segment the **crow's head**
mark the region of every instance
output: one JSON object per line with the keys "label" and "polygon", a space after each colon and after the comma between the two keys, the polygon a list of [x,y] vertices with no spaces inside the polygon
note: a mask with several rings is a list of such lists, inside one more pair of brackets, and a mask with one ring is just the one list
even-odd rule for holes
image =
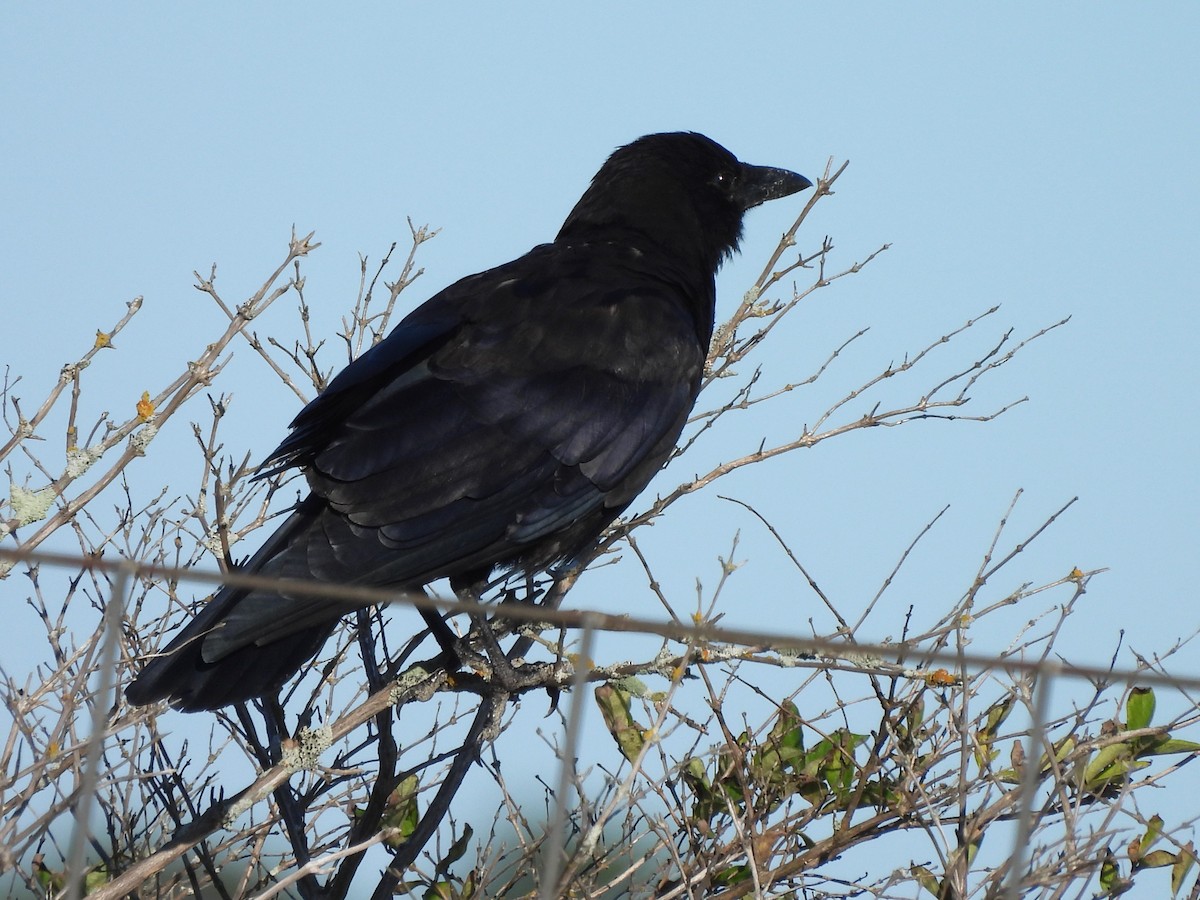
{"label": "crow's head", "polygon": [[792,194],[811,186],[809,179],[788,170],[744,164],[718,143],[696,132],[650,134],[616,150],[602,166],[560,230],[558,240],[622,239],[623,232],[634,245],[645,238],[689,264],[699,263],[712,273],[739,246],[744,212],[764,202]]}

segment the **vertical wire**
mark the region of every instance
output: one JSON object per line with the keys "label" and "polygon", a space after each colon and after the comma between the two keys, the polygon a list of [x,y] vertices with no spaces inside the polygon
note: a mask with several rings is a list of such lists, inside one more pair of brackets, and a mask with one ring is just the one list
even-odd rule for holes
{"label": "vertical wire", "polygon": [[75,824],[71,839],[67,863],[67,900],[78,900],[83,895],[86,853],[90,840],[89,821],[99,780],[99,766],[110,712],[116,701],[110,697],[116,682],[116,662],[128,584],[133,564],[125,559],[117,571],[109,601],[105,606],[101,627],[104,633],[98,665],[98,681],[92,696],[91,730],[85,752],[83,772],[76,791]]}
{"label": "vertical wire", "polygon": [[591,654],[594,635],[594,624],[589,617],[584,617],[580,646],[571,684],[571,704],[568,716],[560,769],[560,776],[552,819],[544,839],[545,857],[540,880],[539,900],[553,900],[558,896],[557,883],[561,873],[565,854],[564,838],[567,796],[574,784],[575,770],[574,763],[586,702],[582,691],[591,667]]}
{"label": "vertical wire", "polygon": [[1061,668],[1057,663],[1046,661],[1034,684],[1034,697],[1033,722],[1026,746],[1025,767],[1022,776],[1019,814],[1013,852],[1010,860],[1006,886],[1004,894],[1005,900],[1020,900],[1022,882],[1033,824],[1033,806],[1043,752],[1050,753],[1052,749],[1046,748],[1045,723],[1052,686]]}

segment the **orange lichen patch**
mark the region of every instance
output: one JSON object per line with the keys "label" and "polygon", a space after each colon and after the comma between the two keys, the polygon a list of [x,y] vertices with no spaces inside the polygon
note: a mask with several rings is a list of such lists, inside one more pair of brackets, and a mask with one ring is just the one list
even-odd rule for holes
{"label": "orange lichen patch", "polygon": [[136,405],[137,414],[141,422],[145,423],[150,421],[153,417],[155,413],[155,408],[150,399],[149,391],[144,391],[140,399]]}

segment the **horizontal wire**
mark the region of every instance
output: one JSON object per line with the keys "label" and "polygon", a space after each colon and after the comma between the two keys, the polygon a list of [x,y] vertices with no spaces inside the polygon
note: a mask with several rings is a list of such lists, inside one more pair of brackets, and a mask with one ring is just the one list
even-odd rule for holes
{"label": "horizontal wire", "polygon": [[[454,613],[489,615],[516,622],[539,623],[577,629],[589,627],[598,631],[650,634],[681,643],[721,643],[823,654],[852,661],[873,655],[881,660],[919,654],[923,663],[920,669],[906,668],[903,673],[919,676],[920,672],[937,665],[953,669],[963,666],[982,670],[999,668],[1022,674],[1050,674],[1093,681],[1134,683],[1200,689],[1200,675],[1180,676],[1149,670],[1069,663],[1046,659],[1027,661],[959,650],[928,650],[917,643],[899,642],[880,644],[725,627],[701,623],[666,622],[586,609],[568,610],[510,603],[502,605],[428,595],[424,593],[304,579],[274,577],[236,571],[218,573],[125,559],[113,560],[73,554],[0,548],[0,560],[106,572],[126,571],[138,577],[170,577],[203,583],[257,589],[302,596],[318,596],[345,603],[347,613],[369,605],[403,605]],[[881,669],[881,665],[859,661],[853,669],[866,672]],[[899,674],[886,668],[880,674]]]}

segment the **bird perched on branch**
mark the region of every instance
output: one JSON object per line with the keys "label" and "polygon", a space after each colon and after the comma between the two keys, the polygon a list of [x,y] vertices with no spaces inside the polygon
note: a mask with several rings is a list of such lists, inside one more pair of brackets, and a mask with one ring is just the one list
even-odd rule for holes
{"label": "bird perched on branch", "polygon": [[[416,589],[446,576],[456,585],[479,584],[497,566],[535,572],[570,559],[589,547],[650,481],[673,450],[697,396],[714,324],[716,270],[738,246],[746,210],[812,186],[809,180],[788,170],[746,165],[712,140],[694,132],[648,135],[618,149],[607,159],[552,241],[513,261],[458,281],[410,312],[387,337],[344,369],[291,423],[291,432],[265,462],[263,474],[301,467],[311,490],[242,571],[322,582]],[[274,692],[315,654],[350,607],[346,601],[226,586],[146,665],[125,693],[136,706],[165,699],[184,711],[211,709]]]}

